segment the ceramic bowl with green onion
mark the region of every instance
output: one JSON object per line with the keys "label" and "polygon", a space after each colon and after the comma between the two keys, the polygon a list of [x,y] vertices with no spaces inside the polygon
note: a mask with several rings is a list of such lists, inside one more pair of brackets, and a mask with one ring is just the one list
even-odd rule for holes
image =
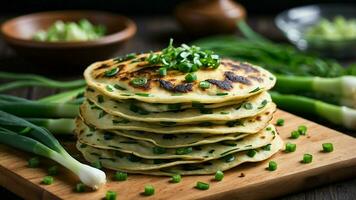
{"label": "ceramic bowl with green onion", "polygon": [[92,62],[109,58],[115,55],[118,51],[136,32],[136,26],[134,22],[128,18],[123,16],[111,13],[98,11],[52,11],[26,15],[14,18],[7,21],[2,24],[1,29],[2,36],[7,43],[16,51],[19,56],[27,58],[35,63],[42,64],[49,67],[58,66],[64,67],[69,66],[80,66],[85,67]]}
{"label": "ceramic bowl with green onion", "polygon": [[356,7],[351,5],[341,4],[322,4],[318,5],[313,5],[294,8],[283,12],[276,17],[275,22],[278,28],[285,34],[287,38],[301,50],[312,51],[326,56],[340,58],[351,57],[356,56]]}

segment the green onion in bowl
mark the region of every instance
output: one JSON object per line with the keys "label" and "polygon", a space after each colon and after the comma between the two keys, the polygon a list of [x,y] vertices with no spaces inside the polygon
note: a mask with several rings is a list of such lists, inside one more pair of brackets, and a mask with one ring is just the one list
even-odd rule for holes
{"label": "green onion in bowl", "polygon": [[85,41],[94,40],[99,38],[105,35],[106,31],[106,27],[102,25],[94,25],[86,19],[82,19],[77,22],[64,22],[60,20],[57,21],[46,30],[40,30],[33,36],[33,40],[44,42],[57,42],[68,41],[66,42],[73,41]]}

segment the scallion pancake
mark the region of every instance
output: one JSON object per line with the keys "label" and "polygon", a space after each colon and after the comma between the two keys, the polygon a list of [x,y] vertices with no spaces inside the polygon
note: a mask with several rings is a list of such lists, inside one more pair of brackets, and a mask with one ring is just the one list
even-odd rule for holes
{"label": "scallion pancake", "polygon": [[[244,99],[273,87],[276,80],[272,74],[263,68],[246,63],[231,61],[233,60],[222,60],[218,69],[204,68],[194,72],[197,77],[196,81],[188,84],[185,80],[186,73],[175,70],[168,70],[165,76],[160,76],[158,70],[161,66],[148,64],[145,59],[149,54],[142,54],[131,60],[119,61],[112,59],[91,64],[84,72],[84,76],[88,86],[113,99],[133,99],[144,102],[153,103],[166,103],[171,104],[197,101],[204,104],[211,103],[219,103],[228,101]],[[131,83],[136,78],[145,78],[146,84],[137,86]],[[211,85],[208,89],[203,89],[198,86],[201,81],[208,81]]]}
{"label": "scallion pancake", "polygon": [[139,157],[149,159],[167,159],[180,158],[185,159],[206,160],[215,159],[223,156],[229,154],[250,149],[255,149],[267,145],[272,141],[276,131],[272,125],[266,127],[266,128],[259,132],[238,140],[229,140],[197,146],[189,146],[181,148],[165,148],[159,147],[150,142],[139,140],[135,140],[109,132],[96,130],[92,130],[80,120],[77,123],[76,133],[79,141],[90,146],[102,149],[116,150],[127,153],[133,154]]}
{"label": "scallion pancake", "polygon": [[[161,160],[150,160],[144,159],[131,155],[123,154],[116,151],[101,150],[83,144],[77,143],[77,147],[83,154],[86,160],[90,162],[100,161],[103,167],[115,170],[125,171],[130,173],[134,173],[154,175],[167,175],[169,176],[173,174],[188,175],[211,174],[215,173],[218,169],[224,171],[246,162],[256,162],[265,160],[277,153],[283,146],[283,141],[277,134],[271,143],[270,148],[261,148],[255,149],[256,153],[253,157],[248,156],[246,151],[229,154],[219,159],[201,162],[193,161],[171,160],[167,160],[163,164]],[[183,162],[186,164],[178,164]]]}
{"label": "scallion pancake", "polygon": [[195,108],[183,110],[178,112],[174,111],[157,113],[152,113],[139,107],[134,103],[127,103],[117,102],[101,94],[88,92],[86,95],[87,99],[89,100],[109,114],[131,120],[131,121],[154,122],[173,122],[178,123],[175,125],[188,124],[193,124],[197,122],[210,121],[229,121],[249,117],[254,116],[262,112],[266,109],[268,104],[272,102],[270,95],[266,91],[248,98],[241,103],[218,108],[208,109],[210,108]]}
{"label": "scallion pancake", "polygon": [[[221,134],[205,134],[197,133],[193,134],[189,133],[177,134],[157,134],[149,132],[140,131],[114,130],[110,130],[110,132],[114,133],[121,136],[136,140],[141,140],[146,141],[152,143],[157,146],[165,148],[174,148],[192,146],[200,145],[218,142],[226,140],[238,140],[251,134],[243,133]],[[82,120],[79,116],[75,122],[82,121]],[[96,129],[95,127],[91,127],[89,126],[94,132]],[[88,135],[89,136],[93,135],[90,132]]]}
{"label": "scallion pancake", "polygon": [[162,123],[158,124],[141,122],[136,121],[132,121],[119,117],[108,114],[96,105],[91,105],[87,102],[84,102],[81,106],[80,111],[80,115],[83,120],[88,124],[102,130],[128,130],[143,131],[162,134],[196,133],[213,134],[245,133],[255,133],[266,127],[269,121],[271,120],[276,109],[276,105],[272,103],[266,106],[266,110],[258,115],[251,117],[241,119],[237,120],[229,121],[223,124],[214,124],[210,122],[206,123],[201,123],[196,125],[178,126],[174,126],[175,124]]}

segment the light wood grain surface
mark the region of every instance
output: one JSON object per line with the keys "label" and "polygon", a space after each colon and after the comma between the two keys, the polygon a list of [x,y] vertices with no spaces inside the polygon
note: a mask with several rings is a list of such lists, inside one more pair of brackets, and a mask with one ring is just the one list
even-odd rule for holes
{"label": "light wood grain surface", "polygon": [[[27,168],[27,161],[29,155],[0,145],[0,183],[6,188],[27,199],[76,199],[91,200],[104,198],[106,190],[116,191],[120,199],[245,199],[260,199],[276,197],[293,192],[342,179],[356,175],[356,139],[282,111],[278,111],[274,119],[283,118],[286,122],[283,127],[278,127],[279,132],[283,139],[297,144],[297,150],[293,153],[286,153],[282,151],[268,160],[263,162],[246,164],[227,171],[223,182],[212,181],[213,175],[199,176],[187,176],[178,184],[169,183],[169,177],[160,177],[137,175],[129,175],[129,180],[122,182],[115,182],[110,180],[113,172],[107,171],[109,183],[98,191],[79,194],[72,191],[79,179],[62,167],[60,175],[56,176],[54,184],[47,186],[39,184],[46,173],[46,169],[52,164],[44,162],[40,168]],[[290,132],[302,124],[306,125],[308,129],[307,136],[302,136],[298,139],[289,139]],[[155,186],[156,194],[151,197],[145,197],[140,194],[147,183]],[[206,191],[201,191],[194,188],[197,181],[202,181],[210,183],[210,189]],[[320,152],[324,142],[333,142],[335,150],[331,153]],[[305,165],[300,162],[305,152],[313,155],[313,162]],[[278,170],[271,172],[266,170],[269,160],[275,160],[278,164]],[[71,147],[70,143],[65,143],[67,147]],[[243,172],[244,177],[240,177]]]}

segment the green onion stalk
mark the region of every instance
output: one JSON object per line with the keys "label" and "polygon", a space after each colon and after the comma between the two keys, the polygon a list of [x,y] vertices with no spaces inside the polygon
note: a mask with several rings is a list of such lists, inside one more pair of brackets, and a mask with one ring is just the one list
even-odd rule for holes
{"label": "green onion stalk", "polygon": [[345,106],[339,106],[331,104],[321,101],[306,97],[294,95],[287,95],[281,94],[277,92],[270,92],[273,100],[278,106],[279,108],[287,110],[295,113],[316,115],[331,122],[335,124],[340,125],[352,130],[356,130],[356,110]]}
{"label": "green onion stalk", "polygon": [[40,126],[57,135],[58,134],[65,135],[67,134],[72,135],[75,128],[75,119],[71,118],[60,118],[56,119],[44,118],[26,118],[26,120],[38,126]]}
{"label": "green onion stalk", "polygon": [[46,157],[55,161],[67,168],[77,175],[82,182],[92,188],[97,189],[106,183],[106,176],[104,172],[93,167],[83,164],[79,162],[69,155],[69,153],[61,146],[59,142],[50,132],[43,128],[35,125],[23,119],[2,111],[0,111],[0,143],[26,151],[42,156]]}
{"label": "green onion stalk", "polygon": [[0,110],[13,114],[20,117],[29,117],[36,118],[34,117],[47,118],[73,118],[77,116],[79,112],[79,106],[75,104],[59,103],[49,103],[27,102],[16,102],[4,101],[0,100]]}
{"label": "green onion stalk", "polygon": [[0,71],[0,79],[3,80],[15,80],[15,81],[3,84],[0,85],[0,92],[8,91],[8,90],[25,87],[36,86],[51,88],[66,89],[74,89],[83,87],[86,85],[85,80],[81,79],[76,80],[72,81],[62,82],[64,81],[56,81],[39,75],[31,74],[24,74],[12,73]]}
{"label": "green onion stalk", "polygon": [[306,76],[337,77],[344,75],[356,75],[356,65],[354,64],[346,68],[344,68],[341,64],[334,60],[321,58],[317,55],[301,52],[294,47],[288,44],[281,44],[272,42],[255,32],[243,21],[239,21],[237,25],[244,37],[239,37],[235,35],[231,35],[213,36],[200,39],[192,43],[204,49],[211,50],[220,56],[242,61],[246,61],[263,67],[275,74]]}
{"label": "green onion stalk", "polygon": [[303,93],[312,93],[326,95],[331,95],[336,97],[336,99],[340,105],[356,108],[356,76],[344,76],[333,78],[311,77],[292,76],[276,75],[277,79],[276,85],[273,89],[279,92],[284,93],[296,94]]}
{"label": "green onion stalk", "polygon": [[82,87],[80,88],[56,94],[42,98],[38,100],[37,101],[37,102],[44,103],[68,103],[77,104],[81,104],[83,101],[84,95],[83,97],[84,91],[84,87]]}

